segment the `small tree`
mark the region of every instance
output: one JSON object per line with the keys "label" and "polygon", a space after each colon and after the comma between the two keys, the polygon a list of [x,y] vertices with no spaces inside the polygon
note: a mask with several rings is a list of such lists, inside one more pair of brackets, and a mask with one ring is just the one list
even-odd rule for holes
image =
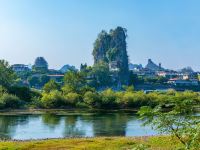
{"label": "small tree", "polygon": [[8,62],[4,60],[0,60],[0,85],[2,85],[4,87],[8,87],[12,85],[14,81],[14,80],[16,77],[16,75],[13,71]]}
{"label": "small tree", "polygon": [[49,82],[45,84],[43,88],[44,92],[48,93],[54,90],[59,90],[60,87],[58,83],[57,84],[54,80],[50,80]]}
{"label": "small tree", "polygon": [[42,96],[41,100],[43,107],[48,108],[57,108],[64,107],[65,105],[65,99],[62,94],[62,93],[56,90],[52,90],[54,91],[50,91],[49,93],[43,93],[43,98]]}
{"label": "small tree", "polygon": [[94,77],[95,84],[96,82],[95,87],[106,87],[110,85],[111,85],[111,80],[112,80],[111,78],[108,64],[102,61],[101,61],[97,63],[93,66],[92,70],[91,75],[92,76]]}
{"label": "small tree", "polygon": [[96,107],[94,108],[98,107],[97,108],[99,107],[101,103],[101,99],[98,93],[89,91],[84,94],[84,99],[83,99],[85,103],[91,107]]}
{"label": "small tree", "polygon": [[169,96],[169,98],[166,102],[159,105],[154,108],[153,108],[146,106],[141,108],[139,112],[141,119],[144,119],[144,125],[150,124],[153,128],[157,130],[161,133],[169,134],[177,139],[184,145],[184,149],[191,150],[196,150],[200,148],[199,141],[200,143],[200,121],[199,117],[195,115],[196,110],[195,106],[197,105],[198,101],[198,96],[194,94],[191,93],[193,92],[185,92],[180,94],[178,93],[174,96]]}
{"label": "small tree", "polygon": [[83,73],[74,71],[70,71],[66,73],[64,77],[64,83],[66,87],[72,87],[70,88],[75,90],[75,92],[78,92],[79,91],[81,87],[83,87],[86,83],[85,77]]}

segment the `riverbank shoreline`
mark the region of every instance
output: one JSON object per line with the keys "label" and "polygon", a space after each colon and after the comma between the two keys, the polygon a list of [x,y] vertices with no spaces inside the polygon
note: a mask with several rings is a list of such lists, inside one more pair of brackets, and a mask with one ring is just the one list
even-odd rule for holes
{"label": "riverbank shoreline", "polygon": [[29,115],[33,114],[37,114],[50,113],[54,113],[69,112],[69,113],[72,112],[72,113],[75,112],[80,112],[78,113],[85,112],[90,112],[88,113],[97,112],[112,112],[110,113],[119,112],[129,112],[138,113],[136,112],[140,109],[108,109],[110,110],[104,109],[76,109],[78,108],[70,109],[36,109],[29,108],[25,109],[4,109],[0,110],[0,115],[2,114],[6,115],[4,114],[31,114]]}
{"label": "riverbank shoreline", "polygon": [[80,150],[91,150],[95,149],[99,150],[103,149],[116,150],[127,149],[131,149],[140,147],[147,148],[154,150],[158,149],[161,150],[171,150],[176,147],[181,147],[180,143],[179,143],[174,139],[172,140],[170,136],[142,136],[138,137],[96,137],[88,138],[90,137],[84,138],[58,138],[54,139],[34,140],[30,140],[26,141],[22,140],[6,141],[0,141],[0,149],[14,149],[33,150],[38,149],[43,150],[52,149],[63,150],[61,149]]}

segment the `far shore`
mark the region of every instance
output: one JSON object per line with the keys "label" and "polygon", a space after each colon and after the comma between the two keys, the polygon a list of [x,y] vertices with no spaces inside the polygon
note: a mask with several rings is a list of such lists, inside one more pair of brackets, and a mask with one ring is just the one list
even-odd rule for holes
{"label": "far shore", "polygon": [[28,108],[26,109],[4,109],[0,110],[0,115],[3,114],[32,114],[38,114],[49,113],[47,112],[52,113],[56,113],[54,114],[58,113],[67,112],[74,113],[78,112],[77,113],[87,112],[86,113],[105,112],[131,112],[135,113],[139,110],[137,109],[108,109],[110,110],[106,109],[88,109],[84,108],[84,109],[75,108],[59,109],[36,109]]}

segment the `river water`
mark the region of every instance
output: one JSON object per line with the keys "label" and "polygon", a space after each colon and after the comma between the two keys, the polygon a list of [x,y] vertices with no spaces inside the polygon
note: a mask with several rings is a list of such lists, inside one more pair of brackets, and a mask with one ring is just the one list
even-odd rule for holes
{"label": "river water", "polygon": [[39,114],[29,114],[31,113],[26,114],[22,113],[22,114],[18,113],[0,114],[0,138],[5,139],[14,139],[21,140],[38,139],[53,138],[76,137],[86,137],[109,136],[148,136],[158,134],[153,130],[152,130],[150,126],[142,126],[142,121],[138,119],[138,118],[134,113],[130,112],[73,112],[69,112],[65,111],[64,113],[57,113],[47,112]]}

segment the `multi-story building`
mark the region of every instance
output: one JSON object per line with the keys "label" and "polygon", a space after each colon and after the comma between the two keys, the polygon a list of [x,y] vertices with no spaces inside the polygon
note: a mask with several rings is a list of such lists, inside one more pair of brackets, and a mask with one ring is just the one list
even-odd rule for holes
{"label": "multi-story building", "polygon": [[28,65],[20,64],[15,64],[10,67],[14,70],[12,71],[19,72],[23,72],[30,71],[30,67],[29,69]]}

